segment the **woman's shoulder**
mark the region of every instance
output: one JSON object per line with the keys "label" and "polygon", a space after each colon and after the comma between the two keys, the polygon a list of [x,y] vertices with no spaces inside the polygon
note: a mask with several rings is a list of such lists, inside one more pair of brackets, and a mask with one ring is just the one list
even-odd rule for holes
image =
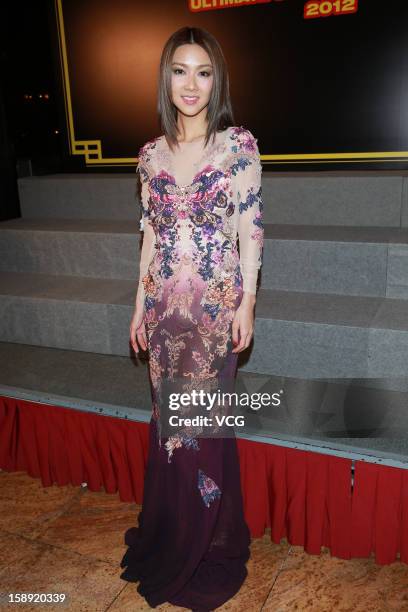
{"label": "woman's shoulder", "polygon": [[140,148],[138,152],[138,158],[139,162],[145,163],[149,163],[151,161],[157,150],[158,144],[160,140],[160,135],[144,143]]}
{"label": "woman's shoulder", "polygon": [[229,134],[230,144],[232,152],[252,156],[259,156],[259,152],[257,144],[258,140],[251,131],[243,126],[231,126],[229,129]]}

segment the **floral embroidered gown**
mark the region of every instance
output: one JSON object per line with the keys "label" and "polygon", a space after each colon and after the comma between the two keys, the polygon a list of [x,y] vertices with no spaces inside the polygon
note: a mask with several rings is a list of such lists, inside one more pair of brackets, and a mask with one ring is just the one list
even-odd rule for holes
{"label": "floral embroidered gown", "polygon": [[217,133],[204,149],[204,140],[180,144],[180,148],[172,151],[163,135],[148,142],[140,150],[138,168],[141,180],[142,228],[144,232],[137,299],[143,305],[149,356],[149,369],[153,408],[150,424],[150,442],[144,489],[143,506],[138,518],[138,526],[126,531],[125,540],[128,548],[122,560],[122,579],[139,583],[137,590],[153,608],[164,602],[196,610],[212,610],[223,604],[239,590],[247,574],[246,563],[249,557],[250,534],[244,518],[240,481],[239,461],[235,436],[223,437],[199,437],[194,429],[179,430],[175,435],[161,436],[160,389],[163,381],[174,377],[192,382],[202,389],[209,380],[235,378],[238,355],[232,353],[232,320],[245,292],[256,294],[258,271],[262,263],[263,237],[261,184],[261,166],[257,141],[248,129],[233,126]]}

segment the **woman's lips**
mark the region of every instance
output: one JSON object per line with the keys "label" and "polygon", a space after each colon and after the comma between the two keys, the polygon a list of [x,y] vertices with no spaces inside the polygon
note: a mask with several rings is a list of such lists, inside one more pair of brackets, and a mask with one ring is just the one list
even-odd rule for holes
{"label": "woman's lips", "polygon": [[198,96],[182,96],[183,101],[187,104],[191,105],[195,104],[198,100],[199,99]]}

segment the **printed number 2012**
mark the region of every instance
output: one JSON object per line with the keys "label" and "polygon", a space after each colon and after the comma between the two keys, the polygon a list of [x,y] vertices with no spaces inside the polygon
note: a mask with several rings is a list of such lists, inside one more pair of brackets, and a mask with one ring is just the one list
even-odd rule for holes
{"label": "printed number 2012", "polygon": [[324,17],[332,15],[335,15],[351,13],[356,13],[358,6],[358,0],[324,0],[319,2],[313,1],[308,1],[304,6],[304,18],[306,19]]}

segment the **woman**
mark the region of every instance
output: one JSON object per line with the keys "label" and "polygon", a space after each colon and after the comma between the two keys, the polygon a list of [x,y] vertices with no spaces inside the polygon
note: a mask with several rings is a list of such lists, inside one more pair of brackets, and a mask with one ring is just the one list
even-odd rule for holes
{"label": "woman", "polygon": [[164,134],[148,142],[140,148],[138,168],[142,184],[141,196],[144,234],[135,311],[130,328],[131,342],[136,353],[148,349],[153,408],[150,424],[150,442],[142,511],[138,518],[139,526],[126,531],[125,542],[129,547],[121,563],[123,580],[139,582],[138,591],[153,608],[164,602],[200,611],[212,610],[223,604],[239,590],[247,574],[246,563],[249,557],[250,533],[244,520],[236,439],[233,433],[217,435],[216,429],[180,425],[173,434],[169,428],[168,398],[163,392],[165,384],[171,383],[178,391],[224,388],[235,378],[238,354],[248,346],[253,334],[257,278],[262,261],[263,241],[260,158],[256,140],[247,129],[234,126],[229,93],[228,73],[221,48],[214,37],[202,29],[185,27],[174,33],[164,46],[160,66],[158,110]]}

